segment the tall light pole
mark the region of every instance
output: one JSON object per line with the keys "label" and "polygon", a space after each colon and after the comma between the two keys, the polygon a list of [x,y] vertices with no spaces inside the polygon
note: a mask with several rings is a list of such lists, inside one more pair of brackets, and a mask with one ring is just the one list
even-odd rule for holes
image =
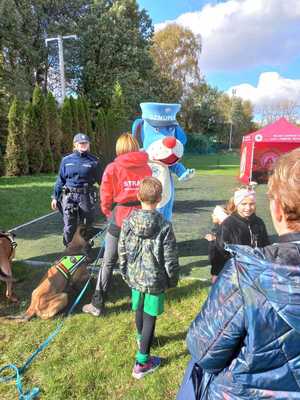
{"label": "tall light pole", "polygon": [[234,97],[236,93],[236,89],[232,89],[231,106],[230,125],[229,140],[229,144],[228,151],[232,151],[232,142],[233,124],[233,113]]}
{"label": "tall light pole", "polygon": [[65,36],[59,35],[55,37],[45,39],[46,46],[48,46],[48,42],[57,40],[58,42],[59,65],[60,76],[61,86],[61,103],[63,103],[66,94],[65,81],[64,59],[63,52],[63,40],[68,39],[77,39],[77,35],[69,35]]}

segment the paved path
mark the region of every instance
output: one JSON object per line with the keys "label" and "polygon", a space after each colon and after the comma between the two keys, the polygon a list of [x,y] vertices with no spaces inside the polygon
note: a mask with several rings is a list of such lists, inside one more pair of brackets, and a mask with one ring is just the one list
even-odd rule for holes
{"label": "paved path", "polygon": [[[232,188],[237,186],[235,178],[222,176],[197,176],[190,181],[182,183],[177,183],[176,199],[173,222],[178,244],[183,276],[204,279],[209,278],[209,268],[207,254],[207,242],[203,237],[211,228],[211,214],[215,205],[225,203],[232,193]],[[18,260],[26,260],[35,265],[40,265],[53,262],[63,250],[62,237],[62,220],[60,214],[56,213],[46,218],[25,226],[17,230],[17,240],[18,244],[16,258]],[[270,233],[273,233],[271,222],[266,206],[265,185],[261,185],[258,189],[258,214],[262,216],[266,222]]]}

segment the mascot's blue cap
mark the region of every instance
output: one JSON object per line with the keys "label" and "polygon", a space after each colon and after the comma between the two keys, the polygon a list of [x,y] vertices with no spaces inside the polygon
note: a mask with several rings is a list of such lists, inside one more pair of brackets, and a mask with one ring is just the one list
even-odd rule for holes
{"label": "mascot's blue cap", "polygon": [[142,111],[142,118],[148,121],[151,125],[156,126],[164,126],[178,124],[176,120],[176,113],[180,110],[181,106],[180,104],[156,103],[152,103],[142,103],[140,104]]}

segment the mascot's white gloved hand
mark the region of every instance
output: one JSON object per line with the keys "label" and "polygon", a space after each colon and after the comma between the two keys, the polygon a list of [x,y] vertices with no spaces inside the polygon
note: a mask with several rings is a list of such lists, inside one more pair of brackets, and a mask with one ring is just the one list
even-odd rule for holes
{"label": "mascot's white gloved hand", "polygon": [[195,169],[188,169],[179,177],[178,178],[179,181],[186,181],[192,178],[195,174]]}

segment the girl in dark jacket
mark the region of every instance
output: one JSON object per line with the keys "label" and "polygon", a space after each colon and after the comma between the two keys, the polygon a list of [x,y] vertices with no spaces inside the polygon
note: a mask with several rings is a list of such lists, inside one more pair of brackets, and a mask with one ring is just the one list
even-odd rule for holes
{"label": "girl in dark jacket", "polygon": [[275,400],[300,399],[300,294],[299,290],[300,274],[300,147],[279,158],[268,184],[268,192],[270,203],[270,210],[274,226],[279,236],[279,242],[261,249],[253,249],[247,246],[229,245],[228,248],[234,257],[225,265],[217,281],[213,286],[202,309],[190,327],[187,338],[187,343],[192,359],[176,400],[228,400],[271,399]]}
{"label": "girl in dark jacket", "polygon": [[209,258],[212,266],[211,270],[212,278],[213,283],[226,262],[230,257],[230,253],[225,250],[225,244],[233,244],[248,245],[254,248],[257,247],[263,247],[269,244],[268,234],[263,220],[255,214],[256,208],[256,195],[254,190],[250,188],[241,188],[235,191],[233,199],[230,200],[226,208],[230,216],[223,221],[219,226],[216,233],[216,241],[212,243],[209,249]]}

